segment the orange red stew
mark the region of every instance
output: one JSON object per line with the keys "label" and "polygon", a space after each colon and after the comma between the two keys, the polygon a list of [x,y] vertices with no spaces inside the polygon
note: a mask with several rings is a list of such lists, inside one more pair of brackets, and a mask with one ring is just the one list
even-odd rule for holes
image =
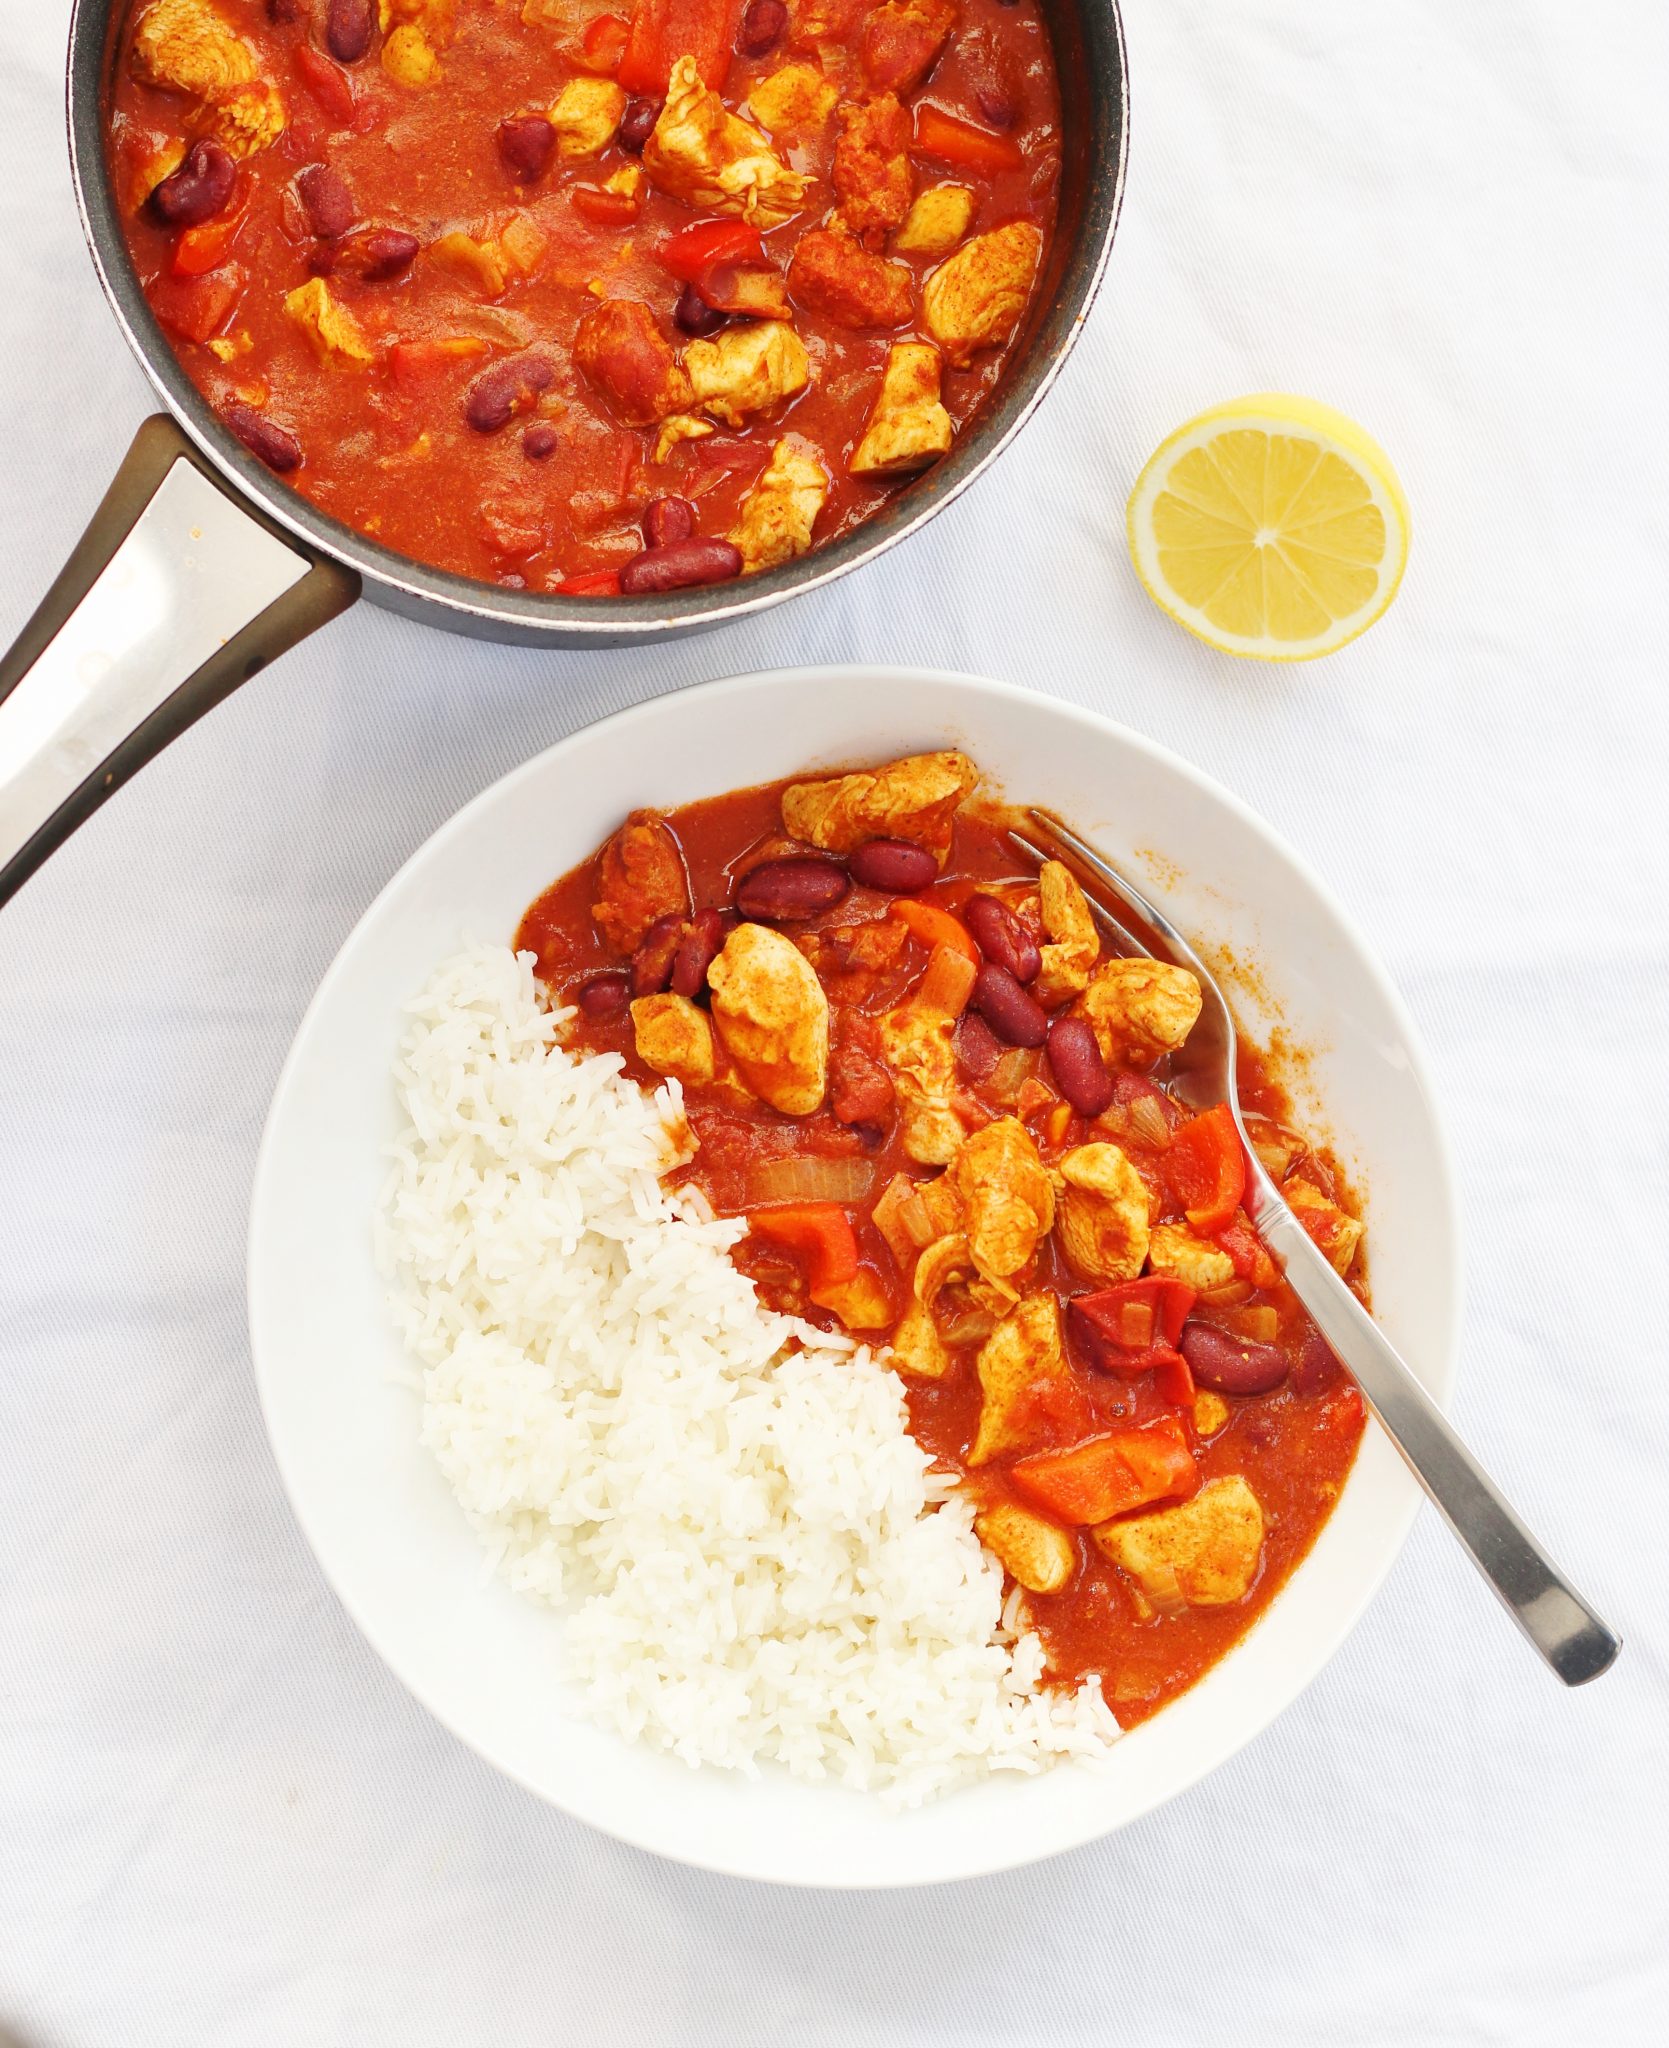
{"label": "orange red stew", "polygon": [[[891,1349],[917,1439],[973,1493],[982,1538],[1002,1562],[1058,1682],[1096,1673],[1120,1722],[1136,1723],[1195,1681],[1244,1633],[1307,1551],[1336,1500],[1363,1431],[1363,1405],[1252,1230],[1242,1205],[1248,1164],[1226,1107],[1184,1109],[1166,1083],[1200,1008],[1197,984],[1184,971],[1109,951],[1075,876],[1056,863],[1035,875],[1015,858],[1000,806],[974,799],[978,771],[949,751],[632,816],[589,863],[556,881],[525,913],[517,937],[557,1002],[573,1006],[572,1044],[621,1053],[633,1078],[680,1080],[696,1154],[679,1176],[750,1227],[734,1254],[768,1303]],[[1257,1153],[1340,1271],[1361,1291],[1360,1225],[1325,1153],[1306,1143],[1262,1058],[1248,1052],[1238,1079]]]}

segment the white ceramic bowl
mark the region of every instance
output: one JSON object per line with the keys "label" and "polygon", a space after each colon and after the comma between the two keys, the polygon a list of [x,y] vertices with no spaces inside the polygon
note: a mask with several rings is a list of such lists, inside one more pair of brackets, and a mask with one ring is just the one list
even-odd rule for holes
{"label": "white ceramic bowl", "polygon": [[1018,1865],[1105,1834],[1184,1790],[1234,1753],[1295,1698],[1345,1638],[1401,1549],[1420,1496],[1389,1444],[1373,1427],[1339,1505],[1312,1554],[1246,1641],[1191,1692],[1119,1743],[1109,1769],[995,1780],[902,1815],[867,1797],[770,1773],[751,1781],[635,1748],[580,1719],[559,1678],[559,1621],[483,1576],[479,1547],[418,1438],[415,1398],[384,1375],[401,1361],[370,1254],[370,1219],[397,1119],[389,1078],[404,1001],[463,939],[508,940],[527,901],[642,803],[666,806],[798,771],[958,744],[1016,799],[1049,803],[1148,881],[1182,927],[1256,965],[1235,996],[1254,1035],[1277,1013],[1290,1039],[1313,1049],[1306,1074],[1328,1131],[1366,1186],[1376,1312],[1440,1400],[1451,1393],[1458,1321],[1458,1268],[1451,1168],[1407,1014],[1345,914],[1315,875],[1232,795],[1136,734],[1064,704],[991,682],[944,673],[849,667],[743,676],[650,702],[577,733],[484,791],[417,852],[371,906],[329,970],[304,1019],[276,1090],[257,1169],[250,1242],[250,1326],[260,1395],[283,1482],[326,1575],[373,1646],[432,1713],[492,1763],[571,1814],[636,1845],[729,1874],[823,1886],[883,1887],[946,1879]]}

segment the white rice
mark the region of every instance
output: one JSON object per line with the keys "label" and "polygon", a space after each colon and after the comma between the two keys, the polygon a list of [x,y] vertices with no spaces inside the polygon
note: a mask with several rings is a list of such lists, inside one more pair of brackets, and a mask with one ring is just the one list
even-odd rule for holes
{"label": "white rice", "polygon": [[901,1382],[867,1350],[765,1309],[726,1254],[744,1228],[661,1186],[684,1125],[676,1083],[649,1095],[622,1077],[617,1056],[573,1057],[557,1043],[561,1018],[539,1007],[529,957],[486,946],[451,959],[414,1004],[395,1077],[407,1119],[377,1229],[398,1323],[422,1370],[422,1436],[509,1584],[563,1610],[565,1666],[597,1721],[687,1759],[753,1771],[767,1758],[806,1778],[832,1777],[906,1805],[993,1769],[1035,1772],[1064,1757],[1098,1758],[1119,1730],[1093,1682],[1072,1694],[1041,1689],[1042,1646],[1003,1629],[1003,1574],[972,1533],[972,1509],[909,1436]]}

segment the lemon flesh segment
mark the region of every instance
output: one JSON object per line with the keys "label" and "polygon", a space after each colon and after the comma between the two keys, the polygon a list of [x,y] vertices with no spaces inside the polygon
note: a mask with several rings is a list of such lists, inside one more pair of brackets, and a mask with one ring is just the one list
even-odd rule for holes
{"label": "lemon flesh segment", "polygon": [[1407,505],[1387,457],[1358,426],[1312,401],[1268,395],[1214,409],[1172,435],[1149,462],[1130,497],[1129,530],[1133,561],[1150,596],[1178,622],[1223,651],[1278,660],[1307,659],[1345,644],[1379,617],[1395,593],[1407,555]]}

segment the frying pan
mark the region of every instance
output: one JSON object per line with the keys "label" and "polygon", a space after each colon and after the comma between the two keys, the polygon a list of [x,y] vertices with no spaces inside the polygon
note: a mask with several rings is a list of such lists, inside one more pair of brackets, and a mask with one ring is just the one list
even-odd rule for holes
{"label": "frying pan", "polygon": [[0,665],[0,904],[114,791],[191,723],[267,663],[363,596],[392,610],[474,637],[561,648],[600,648],[700,631],[765,609],[841,576],[902,541],[969,485],[1013,437],[1053,382],[1082,325],[1106,265],[1122,193],[1129,126],[1125,50],[1117,0],[1041,0],[1060,74],[1064,140],[1057,234],[1008,375],[944,459],[856,529],[798,560],[741,581],[638,599],[577,598],[503,589],[407,559],[338,521],[275,479],[224,427],[187,376],[148,307],[129,262],[104,148],[104,115],[121,24],[136,0],[75,0],[68,53],[67,112],[71,163],[81,221],[97,272],[123,334],[168,409],[146,420],[64,569]]}

